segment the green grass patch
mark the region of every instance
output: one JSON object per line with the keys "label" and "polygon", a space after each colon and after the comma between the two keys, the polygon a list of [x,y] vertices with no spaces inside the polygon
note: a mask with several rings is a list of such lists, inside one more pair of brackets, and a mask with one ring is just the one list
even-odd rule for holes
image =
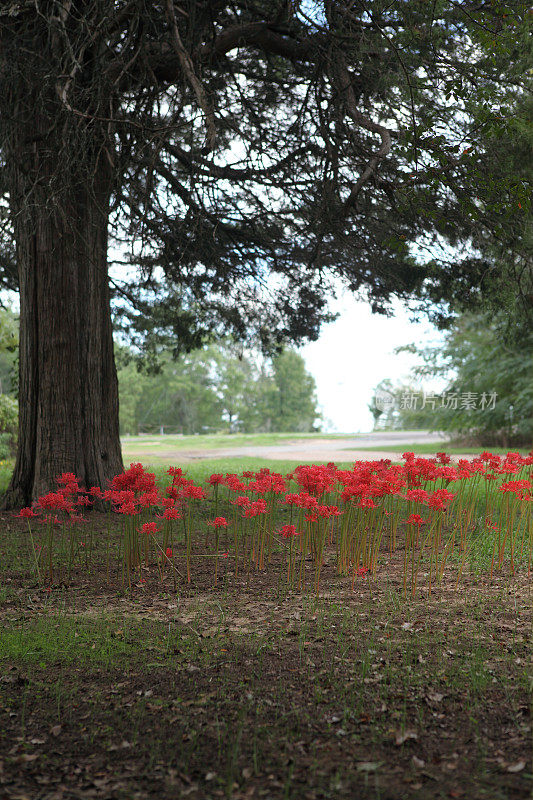
{"label": "green grass patch", "polygon": [[351,434],[343,434],[286,432],[288,433],[227,434],[189,435],[185,436],[177,435],[143,435],[122,437],[123,449],[127,452],[144,451],[146,447],[167,448],[175,450],[198,449],[222,449],[235,447],[275,445],[289,441],[304,441],[329,439],[334,440],[355,436]]}
{"label": "green grass patch", "polygon": [[463,445],[458,445],[452,444],[448,441],[439,441],[441,442],[421,443],[416,442],[405,444],[392,444],[358,447],[355,445],[351,448],[343,448],[344,450],[355,449],[363,451],[381,451],[394,452],[400,455],[405,452],[413,452],[417,455],[428,455],[435,456],[437,452],[444,452],[449,455],[479,455],[484,449],[498,455],[506,455],[508,451],[518,452],[522,455],[527,455],[527,448],[513,448],[491,447],[483,448],[479,446],[472,447]]}
{"label": "green grass patch", "polygon": [[7,489],[12,475],[15,463],[13,459],[6,459],[0,461],[0,495],[4,493]]}
{"label": "green grass patch", "polygon": [[[192,478],[196,483],[204,483],[212,474],[221,473],[240,474],[244,471],[258,471],[263,468],[267,468],[271,471],[284,475],[291,473],[303,462],[291,460],[272,460],[248,457],[228,457],[226,458],[200,459],[197,461],[184,463],[180,465],[179,461],[168,462],[168,466],[181,466],[188,478]],[[165,468],[167,464],[158,463],[154,460],[147,460],[147,469],[154,471],[157,477],[162,480],[168,480]],[[354,462],[336,462],[338,467],[342,469],[351,469]],[[309,463],[327,463],[318,461]]]}
{"label": "green grass patch", "polygon": [[132,624],[126,619],[121,621],[106,619],[104,615],[93,620],[81,619],[60,614],[50,614],[19,622],[4,624],[0,641],[0,659],[23,664],[39,664],[43,666],[59,663],[64,664],[76,662],[110,665],[126,656],[130,657],[144,649],[145,639],[141,626]]}

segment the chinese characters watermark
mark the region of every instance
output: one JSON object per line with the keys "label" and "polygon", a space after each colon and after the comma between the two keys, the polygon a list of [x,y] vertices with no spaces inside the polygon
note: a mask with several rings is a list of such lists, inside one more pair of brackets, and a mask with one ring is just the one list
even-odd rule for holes
{"label": "chinese characters watermark", "polygon": [[[430,409],[436,411],[442,409],[468,411],[489,411],[495,408],[498,396],[496,392],[445,392],[439,395],[431,392],[406,391],[399,394],[399,410],[419,410]],[[384,390],[380,390],[376,393],[375,400],[376,407],[382,411],[394,408],[397,404],[397,399],[393,393]]]}

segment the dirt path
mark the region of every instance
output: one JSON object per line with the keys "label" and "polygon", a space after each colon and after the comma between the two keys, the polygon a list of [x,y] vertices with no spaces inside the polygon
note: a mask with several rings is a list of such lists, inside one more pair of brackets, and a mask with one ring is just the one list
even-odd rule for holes
{"label": "dirt path", "polygon": [[[385,433],[369,434],[339,439],[296,439],[273,445],[264,445],[203,449],[180,449],[169,448],[165,449],[153,448],[147,444],[146,453],[141,453],[136,445],[136,457],[147,460],[152,456],[160,460],[190,463],[202,459],[237,457],[249,457],[270,460],[294,460],[302,463],[368,461],[384,459],[399,460],[401,454],[396,450],[390,450],[391,446],[424,444],[442,442],[442,435],[423,432]],[[366,450],[361,448],[378,446],[383,445],[383,450]],[[456,455],[454,459],[474,457],[466,455]]]}

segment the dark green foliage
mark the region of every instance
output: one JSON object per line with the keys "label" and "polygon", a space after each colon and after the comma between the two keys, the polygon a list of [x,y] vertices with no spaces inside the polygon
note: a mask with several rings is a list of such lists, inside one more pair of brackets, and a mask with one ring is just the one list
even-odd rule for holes
{"label": "dark green foliage", "polygon": [[[458,401],[456,409],[438,401],[433,409],[429,404],[423,409],[422,392],[418,389],[419,401],[416,409],[401,408],[401,396],[418,390],[411,387],[393,387],[382,382],[378,388],[391,391],[395,398],[394,408],[379,417],[380,428],[387,424],[406,429],[419,428],[447,431],[469,438],[482,445],[521,446],[530,447],[533,443],[533,334],[525,327],[516,330],[514,337],[506,339],[504,335],[508,320],[506,313],[477,315],[467,314],[459,316],[447,334],[443,345],[438,347],[410,347],[420,358],[423,364],[414,371],[419,378],[445,377],[450,381],[440,395],[456,394]],[[465,408],[460,400],[468,393],[475,395],[475,408]],[[493,393],[497,394],[494,402],[488,400]],[[483,394],[487,395],[485,403],[480,402]]]}
{"label": "dark green foliage", "polygon": [[[242,0],[232,3],[184,0],[167,4],[111,0],[68,3],[11,1],[0,12],[1,119],[0,150],[6,164],[5,185],[9,185],[21,124],[40,131],[53,164],[62,165],[39,176],[49,184],[51,208],[104,171],[111,190],[110,236],[134,268],[128,279],[113,279],[115,323],[153,361],[154,341],[167,341],[171,348],[188,351],[229,330],[238,340],[253,339],[272,353],[280,343],[316,338],[322,322],[331,318],[326,303],[339,285],[367,295],[374,311],[387,313],[392,297],[416,298],[441,321],[449,315],[449,304],[467,308],[497,299],[506,286],[526,299],[529,285],[511,257],[503,271],[494,270],[486,244],[502,241],[512,251],[522,236],[531,194],[531,175],[524,172],[524,156],[506,157],[511,141],[528,130],[529,108],[516,105],[529,81],[531,17],[522,3],[420,2],[299,2]],[[13,249],[7,222],[0,252],[5,284],[13,286]],[[439,245],[466,243],[482,248],[459,257]]]}
{"label": "dark green foliage", "polygon": [[212,345],[172,359],[168,352],[157,354],[161,369],[156,375],[140,372],[130,352],[123,348],[118,351],[121,431],[124,435],[165,430],[186,434],[222,432],[291,431],[306,432],[314,430],[319,414],[316,407],[315,381],[307,371],[302,357],[294,351],[283,351],[269,360],[261,360],[257,353],[238,353],[230,343],[216,346]]}

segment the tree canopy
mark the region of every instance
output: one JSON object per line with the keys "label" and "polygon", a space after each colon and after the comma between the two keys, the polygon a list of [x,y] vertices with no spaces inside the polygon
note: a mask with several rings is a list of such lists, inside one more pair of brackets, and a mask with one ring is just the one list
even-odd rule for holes
{"label": "tree canopy", "polygon": [[[507,313],[499,314],[467,314],[459,315],[445,336],[444,344],[437,346],[411,346],[407,348],[419,357],[419,364],[413,371],[413,379],[409,385],[394,385],[385,379],[378,386],[371,407],[378,427],[388,426],[407,429],[420,428],[451,432],[462,437],[466,437],[482,445],[531,446],[533,425],[533,335],[524,329],[519,337],[506,340],[501,334],[507,323]],[[428,392],[428,379],[443,378],[448,382],[441,392]]]}
{"label": "tree canopy", "polygon": [[326,302],[340,286],[367,293],[375,311],[386,311],[391,297],[426,299],[426,304],[473,301],[472,288],[490,271],[486,261],[470,253],[459,259],[438,245],[505,236],[529,203],[528,182],[501,168],[502,141],[510,141],[520,126],[516,103],[528,78],[528,19],[520,3],[433,2],[300,2],[243,0],[232,3],[181,0],[147,4],[139,0],[51,0],[38,4],[13,0],[0,14],[1,59],[4,93],[0,145],[9,171],[10,141],[23,120],[41,109],[52,122],[42,134],[52,145],[61,168],[47,175],[52,203],[94,173],[96,161],[103,158],[110,174],[113,255],[135,266],[134,278],[113,278],[118,324],[149,351],[153,335],[167,333],[178,347],[198,346],[213,332],[231,331],[241,339],[255,335],[265,344],[316,337],[321,322],[331,317]]}

